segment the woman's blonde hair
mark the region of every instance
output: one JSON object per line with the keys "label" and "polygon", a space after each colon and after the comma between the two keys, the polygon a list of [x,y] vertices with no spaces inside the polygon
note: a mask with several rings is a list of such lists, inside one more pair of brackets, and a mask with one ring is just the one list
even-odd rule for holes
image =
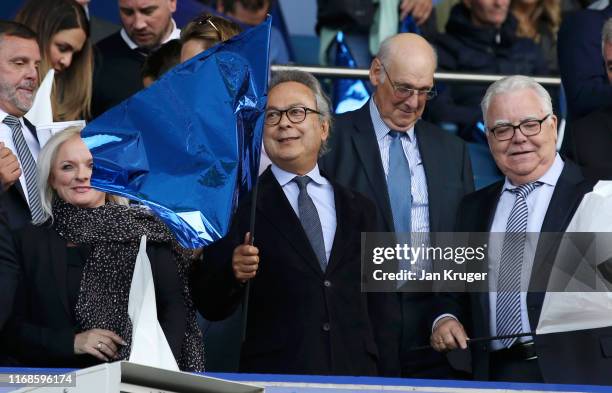
{"label": "woman's blonde hair", "polygon": [[90,38],[89,22],[83,9],[75,0],[30,0],[18,13],[15,20],[29,27],[36,32],[42,56],[39,72],[39,79],[44,78],[49,70],[53,67],[50,59],[50,50],[53,37],[60,31],[76,28],[83,30],[87,38],[81,51],[73,55],[71,66],[55,76],[52,94],[52,102],[54,117],[54,121],[63,121],[85,119],[89,119],[91,115],[92,83],[93,67],[93,53]]}
{"label": "woman's blonde hair", "polygon": [[[557,35],[561,22],[561,8],[559,0],[538,0],[537,4],[529,16],[527,16],[526,23],[521,19],[518,20],[517,35],[521,37],[529,38],[539,43],[542,38],[538,29],[540,21],[543,21],[546,25],[554,41],[556,41]],[[515,13],[517,8],[516,6],[520,0],[512,0],[512,8]]]}
{"label": "woman's blonde hair", "polygon": [[207,13],[202,13],[185,27],[181,32],[180,40],[182,44],[190,40],[201,40],[205,50],[219,43],[227,40],[241,32],[241,27],[237,24],[225,18]]}
{"label": "woman's blonde hair", "polygon": [[[38,171],[38,184],[40,200],[43,213],[43,217],[33,223],[37,225],[44,223],[48,220],[53,219],[53,215],[52,211],[53,201],[57,194],[51,185],[52,169],[53,165],[56,160],[59,149],[65,142],[74,137],[80,136],[82,128],[77,126],[71,126],[57,133],[50,138],[41,151],[38,157],[37,165]],[[115,196],[110,194],[106,194],[106,201],[124,205],[129,204],[126,198]]]}

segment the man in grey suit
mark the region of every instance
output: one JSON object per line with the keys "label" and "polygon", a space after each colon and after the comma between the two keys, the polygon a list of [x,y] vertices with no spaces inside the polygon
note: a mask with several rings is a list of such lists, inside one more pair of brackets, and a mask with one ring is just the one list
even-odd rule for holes
{"label": "man in grey suit", "polygon": [[[364,194],[375,202],[377,210],[377,230],[385,232],[432,232],[453,231],[457,207],[462,197],[473,190],[473,178],[467,147],[462,140],[420,119],[428,100],[435,96],[433,77],[437,61],[435,52],[426,40],[416,34],[398,34],[385,40],[370,67],[370,81],[375,88],[372,99],[360,109],[338,116],[328,153],[320,159],[320,167],[340,184]],[[445,358],[431,350],[415,351],[410,349],[428,344],[430,329],[428,321],[432,298],[429,293],[405,293],[400,295],[402,302],[402,333],[399,354],[402,366],[402,375],[407,377],[442,378],[454,376]]]}

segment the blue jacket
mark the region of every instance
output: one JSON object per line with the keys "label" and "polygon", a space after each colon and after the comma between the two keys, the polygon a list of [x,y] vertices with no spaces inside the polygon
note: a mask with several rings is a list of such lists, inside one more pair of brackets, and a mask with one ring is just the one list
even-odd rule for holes
{"label": "blue jacket", "polygon": [[[471,22],[469,10],[461,2],[453,8],[444,34],[440,34],[434,41],[438,56],[438,70],[467,73],[510,75],[518,74],[527,75],[547,75],[548,71],[545,59],[540,49],[532,40],[516,37],[517,22],[510,13],[500,29],[493,27],[477,27]],[[456,123],[459,127],[460,135],[469,139],[473,127],[482,117],[479,104],[489,84],[456,84],[452,86],[445,84],[438,84],[439,96],[429,104],[428,116],[436,123],[445,122]]]}
{"label": "blue jacket", "polygon": [[566,92],[568,109],[568,118],[572,120],[580,118],[598,109],[602,109],[612,104],[612,86],[608,80],[602,55],[601,36],[603,25],[608,18],[612,17],[612,5],[601,11],[593,10],[584,10],[569,15],[564,19],[558,34],[558,46],[559,64],[563,85]]}

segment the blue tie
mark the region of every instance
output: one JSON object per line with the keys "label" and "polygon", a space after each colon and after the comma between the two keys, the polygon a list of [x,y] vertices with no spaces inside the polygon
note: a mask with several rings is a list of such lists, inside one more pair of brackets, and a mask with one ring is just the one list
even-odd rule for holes
{"label": "blue tie", "polygon": [[389,135],[392,139],[389,150],[389,170],[387,180],[387,184],[392,213],[395,232],[411,232],[411,209],[412,205],[411,186],[411,176],[410,167],[402,146],[401,137],[404,133],[390,130]]}
{"label": "blue tie", "polygon": [[[524,184],[508,191],[516,195],[515,202],[511,210],[506,227],[500,262],[497,293],[496,314],[497,335],[501,336],[517,334],[522,332],[521,312],[520,308],[521,278],[522,267],[525,244],[528,213],[528,207],[526,201],[527,196],[542,183],[535,182]],[[513,345],[517,338],[507,338],[500,341],[507,348]]]}
{"label": "blue tie", "polygon": [[299,187],[298,204],[299,219],[306,234],[323,272],[325,272],[327,265],[327,259],[321,223],[319,217],[318,212],[314,203],[307,191],[307,185],[312,179],[307,176],[297,176],[293,179]]}

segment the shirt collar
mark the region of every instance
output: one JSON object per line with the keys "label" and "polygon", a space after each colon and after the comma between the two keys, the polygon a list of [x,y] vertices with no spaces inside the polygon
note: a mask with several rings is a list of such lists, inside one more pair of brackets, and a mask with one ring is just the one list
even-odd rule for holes
{"label": "shirt collar", "polygon": [[[555,187],[558,180],[564,167],[564,163],[559,154],[557,153],[554,161],[552,166],[536,181],[553,187]],[[518,186],[513,185],[508,177],[506,176],[503,189],[504,191],[516,188]]]}
{"label": "shirt collar", "polygon": [[[390,131],[390,127],[385,123],[381,117],[378,109],[373,97],[369,101],[370,114],[374,128],[376,138],[379,143]],[[410,141],[414,141],[414,126],[412,126],[406,133]]]}
{"label": "shirt collar", "polygon": [[[283,187],[292,181],[297,175],[293,173],[284,170],[272,163],[271,165],[271,169],[279,184]],[[319,170],[318,164],[316,164],[314,168],[304,176],[309,176],[313,182],[322,185],[329,184],[328,180],[322,176]]]}
{"label": "shirt collar", "polygon": [[[0,122],[1,124],[4,120],[9,114],[1,109],[0,110]],[[23,127],[23,122],[22,117],[16,116],[15,116],[19,121],[22,125]]]}
{"label": "shirt collar", "polygon": [[[129,48],[133,50],[138,48],[138,46],[128,35],[125,29],[121,27],[120,34],[121,37],[129,47]],[[173,28],[170,35],[160,44],[163,44],[174,39],[179,39],[181,30],[177,28],[175,21],[172,18],[171,20]]]}

